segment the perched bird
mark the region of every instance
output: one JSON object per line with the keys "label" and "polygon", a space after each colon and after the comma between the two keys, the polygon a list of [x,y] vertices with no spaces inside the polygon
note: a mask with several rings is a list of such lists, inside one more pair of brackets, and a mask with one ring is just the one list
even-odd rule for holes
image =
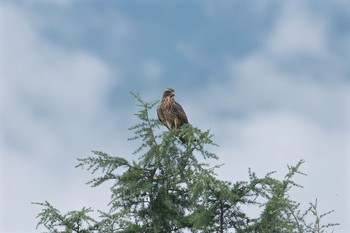
{"label": "perched bird", "polygon": [[[181,105],[177,103],[174,99],[175,94],[175,90],[171,88],[168,88],[164,91],[161,103],[157,108],[157,112],[158,118],[169,130],[172,129],[179,130],[182,125],[187,124],[189,123],[185,112],[181,106]],[[187,141],[183,138],[179,138],[182,142],[186,142]]]}

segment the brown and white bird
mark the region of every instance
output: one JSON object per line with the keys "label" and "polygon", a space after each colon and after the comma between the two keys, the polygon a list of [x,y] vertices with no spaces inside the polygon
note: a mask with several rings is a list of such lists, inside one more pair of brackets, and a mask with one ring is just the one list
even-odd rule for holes
{"label": "brown and white bird", "polygon": [[[178,130],[180,129],[182,125],[187,124],[189,123],[185,112],[181,106],[181,105],[176,102],[174,98],[175,94],[175,90],[171,88],[168,88],[164,91],[161,103],[157,108],[157,112],[158,118],[169,130],[172,129]],[[184,142],[184,138],[180,138],[180,140]]]}

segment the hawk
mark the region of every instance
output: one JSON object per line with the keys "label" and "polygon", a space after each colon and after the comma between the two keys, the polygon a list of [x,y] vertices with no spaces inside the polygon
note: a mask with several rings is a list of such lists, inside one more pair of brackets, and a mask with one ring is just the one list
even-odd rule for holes
{"label": "hawk", "polygon": [[[175,94],[175,90],[171,88],[168,88],[164,91],[161,103],[157,108],[157,112],[158,118],[170,131],[172,129],[179,130],[182,125],[187,124],[189,123],[185,112],[181,106],[181,105],[177,103],[174,99]],[[182,138],[179,139],[183,142],[185,142],[186,141]]]}

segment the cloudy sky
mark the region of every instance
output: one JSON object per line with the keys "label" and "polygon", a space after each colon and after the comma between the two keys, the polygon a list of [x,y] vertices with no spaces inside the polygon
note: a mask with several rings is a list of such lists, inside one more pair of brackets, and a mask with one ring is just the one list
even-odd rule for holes
{"label": "cloudy sky", "polygon": [[91,155],[91,150],[98,150],[132,159],[136,143],[127,141],[130,134],[127,128],[135,123],[135,101],[129,92],[138,92],[147,101],[160,99],[165,87],[173,87],[192,124],[204,130],[211,129],[220,147],[214,149],[224,166],[217,172],[221,178],[232,181],[246,179],[249,166],[261,176],[270,171],[277,171],[276,177],[282,177],[287,171],[287,164],[296,164],[301,158],[307,162],[301,168],[309,176],[296,178],[305,189],[295,189],[291,194],[293,199],[301,202],[303,207],[318,198],[320,212],[336,209],[325,221],[342,223],[334,232],[345,233],[350,232],[350,146],[350,12],[350,0],[320,1],[247,1],[243,0],[195,1],[145,1],[13,0],[0,0],[0,144],[0,233],[34,233],[40,208],[30,203],[48,200],[63,212],[89,206],[98,209],[104,209],[109,200],[108,186],[93,190],[85,184],[92,177],[85,171],[75,168],[77,158]]}

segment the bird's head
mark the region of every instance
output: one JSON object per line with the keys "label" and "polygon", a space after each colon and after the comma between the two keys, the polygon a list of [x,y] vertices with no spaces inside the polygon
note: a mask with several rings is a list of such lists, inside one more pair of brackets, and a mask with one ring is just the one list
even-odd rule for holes
{"label": "bird's head", "polygon": [[167,88],[164,92],[163,94],[163,98],[168,97],[174,97],[175,95],[175,90],[171,88]]}

